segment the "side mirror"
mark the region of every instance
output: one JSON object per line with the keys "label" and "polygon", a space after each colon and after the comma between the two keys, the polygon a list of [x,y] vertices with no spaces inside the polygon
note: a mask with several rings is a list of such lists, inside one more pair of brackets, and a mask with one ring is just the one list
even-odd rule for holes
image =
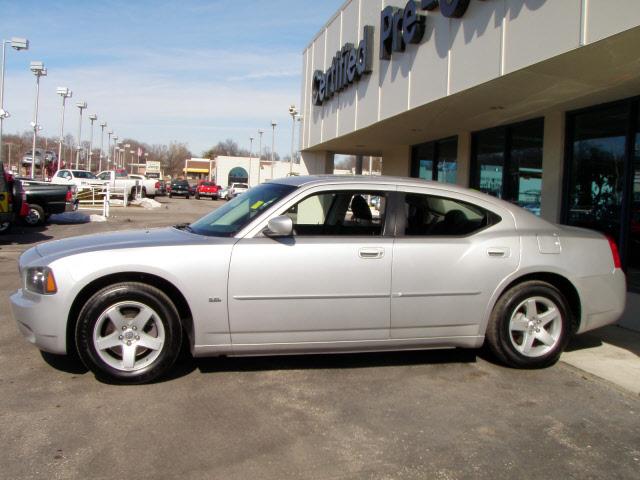
{"label": "side mirror", "polygon": [[284,237],[291,236],[293,232],[293,222],[291,218],[285,215],[270,219],[268,223],[267,228],[264,232],[266,236],[273,237]]}

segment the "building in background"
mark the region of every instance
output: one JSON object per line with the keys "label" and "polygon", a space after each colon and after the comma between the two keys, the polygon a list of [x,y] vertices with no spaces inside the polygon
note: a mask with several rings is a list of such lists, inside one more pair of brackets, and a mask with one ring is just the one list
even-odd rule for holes
{"label": "building in background", "polygon": [[640,221],[640,0],[450,0],[443,2],[392,0],[347,0],[303,52],[301,149],[304,166],[312,173],[332,173],[336,154],[382,156],[384,174],[418,177],[468,186],[518,204],[549,220],[603,231],[617,240],[628,277],[630,308],[621,323],[640,330]]}

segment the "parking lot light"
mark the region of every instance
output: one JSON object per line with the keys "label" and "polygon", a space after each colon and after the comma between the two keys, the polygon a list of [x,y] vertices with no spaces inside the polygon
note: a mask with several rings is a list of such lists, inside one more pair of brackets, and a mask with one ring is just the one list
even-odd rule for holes
{"label": "parking lot light", "polygon": [[100,123],[101,131],[101,140],[99,158],[99,166],[98,171],[99,173],[102,169],[103,150],[104,131],[107,126],[107,122],[102,122]]}
{"label": "parking lot light", "polygon": [[79,165],[81,146],[82,114],[83,110],[87,108],[87,101],[77,102],[75,106],[79,108],[79,123],[77,143],[76,164],[76,169],[79,169]]}
{"label": "parking lot light", "polygon": [[87,170],[91,171],[92,165],[92,159],[93,151],[92,153],[93,141],[94,123],[98,118],[96,114],[91,114],[89,116],[91,132],[90,135],[89,151],[88,158],[88,166]]}
{"label": "parking lot light", "polygon": [[56,171],[60,170],[61,165],[62,153],[62,147],[64,136],[64,121],[65,115],[66,99],[72,97],[72,92],[69,88],[65,87],[57,87],[57,94],[61,96],[62,100],[62,106],[61,121],[59,143],[57,166]]}
{"label": "parking lot light", "polygon": [[[47,75],[47,70],[42,61],[32,61],[29,68],[36,77],[36,93],[34,115],[34,119],[31,123],[33,129],[32,152],[30,176],[33,180],[35,173],[36,141],[37,137],[37,132],[39,129],[38,120],[39,98],[39,88],[40,78]],[[41,168],[42,168],[44,177],[44,155],[43,155]]]}
{"label": "parking lot light", "polygon": [[17,37],[14,37],[10,40],[2,40],[2,56],[0,64],[0,139],[0,163],[2,160],[2,142],[3,120],[10,117],[9,113],[4,108],[4,87],[5,69],[6,49],[6,45],[9,44],[17,51],[23,50],[27,50],[30,42],[26,39]]}

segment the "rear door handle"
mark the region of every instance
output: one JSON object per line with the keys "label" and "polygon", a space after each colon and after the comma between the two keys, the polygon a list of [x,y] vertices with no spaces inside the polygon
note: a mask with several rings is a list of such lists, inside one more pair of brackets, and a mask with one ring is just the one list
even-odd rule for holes
{"label": "rear door handle", "polygon": [[360,249],[359,250],[359,256],[364,259],[378,259],[383,257],[384,255],[384,249],[382,248],[362,248]]}
{"label": "rear door handle", "polygon": [[489,257],[495,257],[502,258],[509,257],[510,255],[510,249],[507,247],[491,247],[487,249],[487,253]]}

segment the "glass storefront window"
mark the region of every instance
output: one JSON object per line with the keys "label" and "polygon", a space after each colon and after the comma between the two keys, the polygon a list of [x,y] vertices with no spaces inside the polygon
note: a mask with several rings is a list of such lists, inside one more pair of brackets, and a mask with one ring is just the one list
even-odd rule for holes
{"label": "glass storefront window", "polygon": [[471,185],[486,193],[513,202],[527,209],[536,215],[540,215],[540,203],[542,183],[542,157],[544,130],[544,119],[536,119],[508,126],[494,128],[474,133],[473,138],[473,161],[474,177]]}
{"label": "glass storefront window", "polygon": [[413,177],[447,183],[455,183],[457,174],[457,137],[429,142],[414,146],[412,150],[412,169],[411,176]]}
{"label": "glass storefront window", "polygon": [[620,225],[624,185],[624,169],[626,138],[628,130],[629,114],[628,105],[622,104],[574,115],[571,127],[571,147],[572,158],[570,164],[567,212],[567,224],[600,230],[612,236],[616,241],[620,240]]}
{"label": "glass storefront window", "polygon": [[567,114],[568,156],[566,163],[567,189],[565,193],[564,220],[567,224],[598,230],[612,237],[619,247],[623,265],[627,274],[627,284],[630,291],[640,293],[640,113],[640,101],[635,98]]}

